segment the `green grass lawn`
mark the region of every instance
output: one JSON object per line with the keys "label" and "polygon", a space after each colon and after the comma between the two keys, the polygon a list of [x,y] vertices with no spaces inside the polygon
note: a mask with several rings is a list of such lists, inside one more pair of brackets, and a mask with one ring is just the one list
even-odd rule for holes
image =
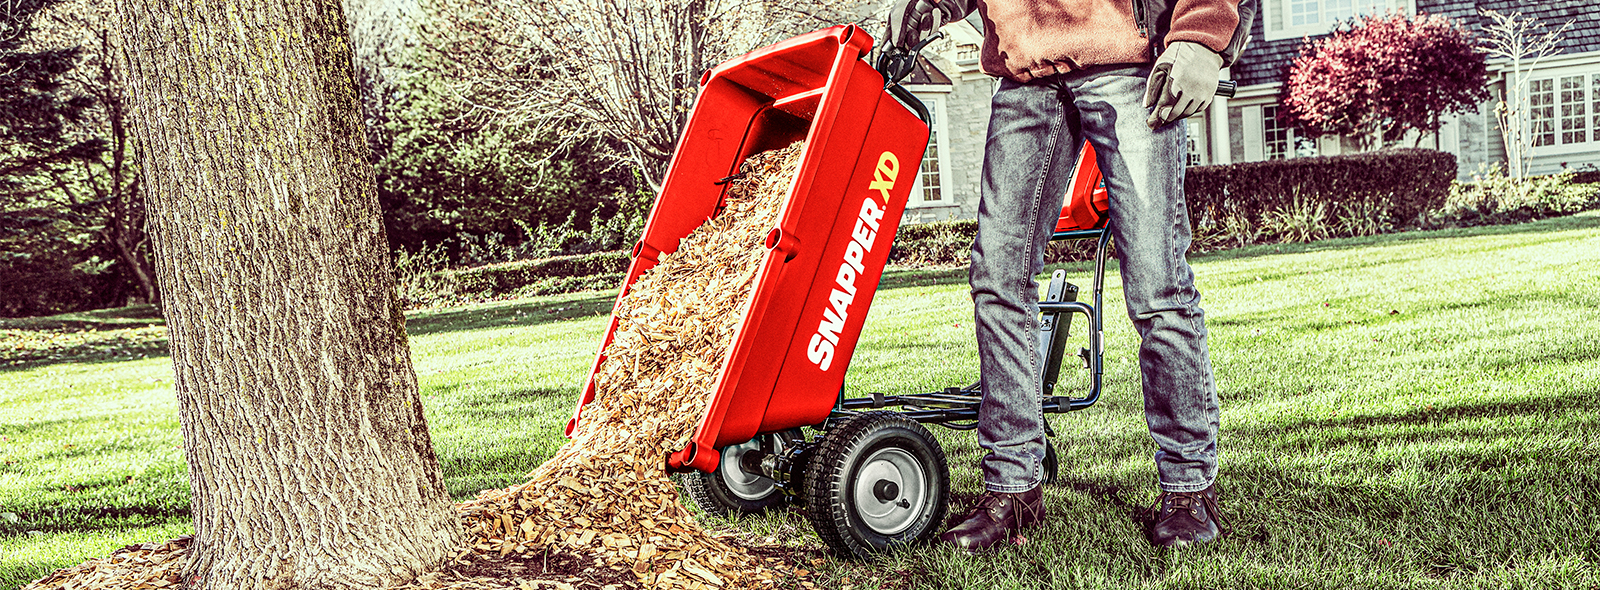
{"label": "green grass lawn", "polygon": [[[1130,514],[1155,498],[1152,445],[1143,422],[1134,355],[1136,338],[1123,313],[1114,274],[1108,293],[1107,391],[1099,406],[1052,418],[1062,465],[1061,484],[1046,491],[1050,522],[1019,549],[969,558],[939,547],[900,553],[866,564],[826,558],[801,514],[788,512],[711,525],[739,532],[752,542],[781,543],[815,554],[820,587],[1013,588],[1598,588],[1600,580],[1600,211],[1526,224],[1247,248],[1195,257],[1222,400],[1222,504],[1237,534],[1214,547],[1162,552],[1147,546]],[[8,588],[128,544],[178,536],[188,531],[188,491],[163,333],[148,309],[0,322],[0,588]],[[586,293],[412,313],[412,350],[450,492],[459,500],[481,489],[515,484],[565,440],[560,435],[604,329],[612,293]],[[898,270],[885,281],[850,373],[851,392],[910,393],[972,382],[977,363],[964,270]],[[951,462],[958,506],[980,492],[973,434],[938,431]],[[1068,265],[1070,280],[1087,286],[1086,265]],[[1077,370],[1066,383],[1086,382]]]}

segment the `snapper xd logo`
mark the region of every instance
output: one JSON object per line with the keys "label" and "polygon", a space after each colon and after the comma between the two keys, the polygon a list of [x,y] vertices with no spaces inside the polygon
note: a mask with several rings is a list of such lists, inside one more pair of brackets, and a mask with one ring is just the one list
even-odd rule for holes
{"label": "snapper xd logo", "polygon": [[[863,257],[871,251],[897,179],[900,167],[897,157],[886,150],[879,157],[867,195],[863,200],[836,276],[836,280],[829,297],[829,306],[824,308],[822,318],[816,331],[811,337],[807,351],[808,359],[824,371],[829,370],[852,303],[857,291],[854,281],[865,271]],[[877,191],[882,197],[883,207],[874,198],[873,191]]]}

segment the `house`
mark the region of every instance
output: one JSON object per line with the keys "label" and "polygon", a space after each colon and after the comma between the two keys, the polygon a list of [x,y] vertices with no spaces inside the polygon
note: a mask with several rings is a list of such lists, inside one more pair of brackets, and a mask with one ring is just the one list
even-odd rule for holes
{"label": "house", "polygon": [[[1600,166],[1600,0],[1557,0],[1538,2],[1499,0],[1263,0],[1247,50],[1222,76],[1236,81],[1240,89],[1232,99],[1218,98],[1207,111],[1184,122],[1189,128],[1189,165],[1207,165],[1350,153],[1360,144],[1352,138],[1333,136],[1311,139],[1277,123],[1276,113],[1283,74],[1305,40],[1325,35],[1341,22],[1358,15],[1395,10],[1445,15],[1477,33],[1484,25],[1480,10],[1523,13],[1554,31],[1570,21],[1557,55],[1541,60],[1530,74],[1525,72],[1535,149],[1531,172],[1541,175],[1568,167]],[[933,135],[903,221],[911,223],[975,218],[989,99],[998,83],[980,71],[977,58],[982,39],[974,18],[945,27],[946,39],[931,46],[920,66],[904,84],[928,105],[934,116]],[[1494,108],[1504,94],[1511,65],[1503,60],[1489,62],[1491,99],[1472,112],[1446,117],[1440,131],[1420,138],[1421,145],[1456,154],[1461,177],[1469,177],[1481,164],[1504,162],[1506,152]]]}

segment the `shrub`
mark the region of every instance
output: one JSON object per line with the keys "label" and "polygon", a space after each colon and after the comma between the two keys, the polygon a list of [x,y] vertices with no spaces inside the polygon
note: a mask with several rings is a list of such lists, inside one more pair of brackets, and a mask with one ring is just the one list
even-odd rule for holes
{"label": "shrub", "polygon": [[1285,242],[1305,243],[1329,237],[1328,224],[1328,203],[1297,199],[1288,207],[1267,212],[1263,217],[1262,232]]}
{"label": "shrub", "polygon": [[1454,155],[1427,149],[1398,149],[1351,155],[1304,158],[1188,168],[1185,183],[1190,218],[1197,234],[1215,233],[1211,226],[1233,219],[1260,226],[1270,212],[1291,210],[1298,201],[1324,204],[1329,208],[1361,205],[1363,212],[1379,212],[1380,223],[1399,225],[1416,223],[1424,214],[1444,204],[1457,173]]}
{"label": "shrub", "polygon": [[1433,222],[1438,224],[1467,226],[1518,222],[1573,213],[1600,205],[1600,192],[1595,185],[1574,183],[1575,172],[1567,171],[1553,175],[1526,178],[1519,181],[1508,177],[1499,165],[1483,165],[1474,173],[1472,182],[1460,183],[1453,187],[1448,200],[1434,216]]}
{"label": "shrub", "polygon": [[888,258],[889,263],[917,266],[928,265],[964,265],[969,262],[971,249],[977,230],[977,220],[956,220],[913,225],[901,225],[897,233]]}
{"label": "shrub", "polygon": [[477,255],[505,261],[504,247],[521,247],[528,227],[571,225],[575,230],[590,230],[592,216],[603,218],[616,214],[631,182],[627,172],[604,164],[595,153],[602,148],[591,143],[564,144],[558,130],[540,128],[535,122],[522,126],[487,125],[474,115],[472,107],[452,92],[449,83],[427,73],[413,72],[394,86],[394,95],[375,134],[386,139],[375,151],[375,173],[390,246],[416,252],[426,244],[443,244],[455,264],[471,264],[466,248],[477,245]]}
{"label": "shrub", "polygon": [[443,259],[442,250],[436,247],[417,254],[397,254],[396,264],[402,298],[411,306],[426,305],[561,293],[590,289],[604,289],[618,286],[631,261],[627,251],[614,251],[517,261],[460,269],[440,270],[438,266]]}
{"label": "shrub", "polygon": [[[888,263],[912,266],[961,266],[970,263],[970,253],[977,231],[977,220],[954,220],[913,225],[902,225],[899,229],[890,252]],[[1045,262],[1050,263],[1092,259],[1094,252],[1094,242],[1090,240],[1050,241],[1045,252]]]}
{"label": "shrub", "polygon": [[452,281],[458,293],[504,294],[546,278],[559,277],[585,277],[599,274],[624,272],[631,261],[628,252],[614,251],[579,255],[563,256],[533,260],[522,260],[505,263],[458,270],[445,271],[443,275]]}
{"label": "shrub", "polygon": [[1572,174],[1570,182],[1574,184],[1595,184],[1600,183],[1600,169],[1593,164],[1586,164],[1571,170]]}
{"label": "shrub", "polygon": [[1364,201],[1358,201],[1350,203],[1340,204],[1338,208],[1336,224],[1338,235],[1345,237],[1358,236],[1371,236],[1393,231],[1394,227],[1392,223],[1386,219],[1381,209],[1375,204]]}

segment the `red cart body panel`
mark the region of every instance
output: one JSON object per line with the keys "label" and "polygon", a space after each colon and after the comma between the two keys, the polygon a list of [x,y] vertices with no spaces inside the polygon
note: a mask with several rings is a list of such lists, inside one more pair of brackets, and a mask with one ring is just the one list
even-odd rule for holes
{"label": "red cart body panel", "polygon": [[[878,283],[930,134],[927,125],[884,90],[884,78],[862,59],[872,46],[871,35],[851,24],[814,32],[733,59],[707,73],[618,298],[619,302],[636,279],[716,211],[726,188],[718,182],[736,173],[746,156],[806,139],[798,175],[781,210],[744,315],[725,358],[705,413],[688,448],[669,456],[669,467],[714,471],[720,447],[750,440],[754,435],[821,423],[831,412]],[[570,435],[594,394],[594,377],[618,325],[614,314],[568,431]]]}
{"label": "red cart body panel", "polygon": [[1059,232],[1066,231],[1102,229],[1109,218],[1109,197],[1097,164],[1095,151],[1091,144],[1085,143],[1074,171],[1058,222],[1054,231]]}

